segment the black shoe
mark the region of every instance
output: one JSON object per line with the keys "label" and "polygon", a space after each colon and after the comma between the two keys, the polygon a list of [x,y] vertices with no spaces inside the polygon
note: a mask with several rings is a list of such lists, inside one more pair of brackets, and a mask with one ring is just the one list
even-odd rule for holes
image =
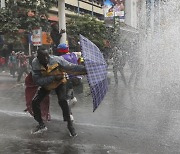
{"label": "black shoe", "polygon": [[68,124],[67,127],[69,131],[70,136],[72,137],[76,137],[77,135],[77,133],[76,133],[74,128],[72,124]]}
{"label": "black shoe", "polygon": [[25,110],[24,108],[24,112],[27,112],[28,111],[27,107]]}
{"label": "black shoe", "polygon": [[31,131],[31,134],[36,134],[41,133],[45,131],[47,131],[47,127],[43,124],[36,126],[36,128]]}

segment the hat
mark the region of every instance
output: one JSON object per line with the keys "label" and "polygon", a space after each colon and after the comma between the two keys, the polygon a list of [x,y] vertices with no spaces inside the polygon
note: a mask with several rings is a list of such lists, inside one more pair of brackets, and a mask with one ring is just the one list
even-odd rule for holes
{"label": "hat", "polygon": [[62,53],[68,53],[69,51],[69,47],[64,43],[60,44],[57,46],[57,52]]}

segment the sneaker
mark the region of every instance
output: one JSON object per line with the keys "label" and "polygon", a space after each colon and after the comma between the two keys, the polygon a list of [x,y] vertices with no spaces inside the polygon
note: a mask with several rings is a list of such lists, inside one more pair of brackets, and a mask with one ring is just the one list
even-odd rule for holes
{"label": "sneaker", "polygon": [[76,137],[77,135],[77,133],[76,133],[74,128],[72,124],[68,124],[67,127],[69,131],[69,135],[72,137]]}
{"label": "sneaker", "polygon": [[73,122],[74,120],[74,118],[72,114],[70,116],[71,121]]}
{"label": "sneaker", "polygon": [[28,110],[27,108],[22,111],[26,112],[28,111]]}
{"label": "sneaker", "polygon": [[74,98],[67,100],[69,106],[70,105],[74,105],[77,101],[76,97],[72,97]]}
{"label": "sneaker", "polygon": [[78,98],[74,97],[71,99],[71,103],[74,104],[77,102],[77,99]]}
{"label": "sneaker", "polygon": [[37,127],[35,129],[31,131],[31,134],[35,134],[42,133],[45,131],[47,131],[47,128],[44,124],[42,125],[35,126]]}

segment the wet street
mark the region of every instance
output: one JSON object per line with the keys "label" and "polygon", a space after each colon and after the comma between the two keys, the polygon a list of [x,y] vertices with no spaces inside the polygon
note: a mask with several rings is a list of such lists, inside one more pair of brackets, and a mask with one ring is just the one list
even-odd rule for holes
{"label": "wet street", "polygon": [[134,89],[132,88],[125,88],[121,80],[118,86],[114,83],[113,75],[111,70],[109,70],[108,75],[110,78],[109,90],[105,98],[96,111],[93,113],[92,100],[88,86],[86,81],[84,79],[84,93],[76,95],[78,102],[71,108],[75,119],[75,126],[78,136],[74,138],[69,137],[65,122],[63,120],[61,110],[58,105],[56,95],[51,94],[51,100],[50,111],[52,119],[47,123],[48,131],[41,134],[31,135],[31,129],[37,125],[35,121],[28,113],[24,113],[25,106],[24,85],[23,84],[17,84],[15,79],[6,74],[0,74],[0,121],[1,125],[0,130],[0,153],[5,154],[89,154],[171,154],[169,153],[176,154],[180,153],[180,147],[179,149],[180,139],[180,88],[176,85],[156,92],[141,88]]}

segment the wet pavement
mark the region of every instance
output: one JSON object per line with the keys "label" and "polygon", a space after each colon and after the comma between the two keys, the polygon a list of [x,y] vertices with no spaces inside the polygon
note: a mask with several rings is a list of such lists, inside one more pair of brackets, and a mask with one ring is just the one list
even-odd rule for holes
{"label": "wet pavement", "polygon": [[180,153],[179,145],[180,141],[180,91],[178,86],[176,85],[159,92],[155,92],[147,89],[139,88],[125,88],[121,81],[118,86],[114,83],[112,71],[110,69],[108,75],[110,78],[109,90],[104,100],[95,112],[93,112],[92,104],[92,100],[86,80],[84,78],[84,93],[76,95],[78,103],[71,107],[75,120],[75,127],[79,136],[73,138],[69,137],[65,122],[63,122],[61,110],[58,105],[56,95],[51,94],[51,99],[50,112],[52,117],[51,121],[47,122],[48,131],[41,134],[31,135],[31,129],[37,125],[33,118],[28,114],[23,112],[25,108],[24,86],[23,83],[17,84],[15,80],[7,74],[0,74],[0,128],[0,153],[7,154],[74,154],[171,154],[169,153],[176,154]]}

